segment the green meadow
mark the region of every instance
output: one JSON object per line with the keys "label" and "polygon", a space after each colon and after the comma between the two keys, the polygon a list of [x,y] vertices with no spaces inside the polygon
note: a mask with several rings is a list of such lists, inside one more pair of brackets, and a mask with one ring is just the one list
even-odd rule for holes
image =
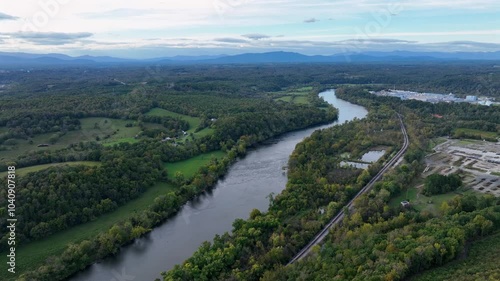
{"label": "green meadow", "polygon": [[299,88],[289,89],[285,91],[275,92],[270,93],[274,100],[279,101],[290,102],[298,104],[309,104],[308,98],[307,96],[313,89],[313,87],[301,87],[303,88]]}
{"label": "green meadow", "polygon": [[[45,164],[16,169],[16,176],[23,176],[28,174],[29,173],[38,171],[46,169],[52,167],[76,166],[79,165],[91,166],[95,166],[99,165],[99,162],[87,161],[77,161],[75,162],[53,163],[49,164]],[[0,172],[0,178],[1,178],[7,175],[7,172]]]}
{"label": "green meadow", "polygon": [[207,165],[213,157],[220,159],[225,156],[225,153],[221,151],[214,151],[216,152],[205,153],[183,161],[176,162],[170,163],[166,163],[164,167],[166,168],[170,177],[173,177],[177,171],[181,171],[186,178],[190,178],[195,175],[196,172],[203,166]]}
{"label": "green meadow", "polygon": [[[133,143],[138,141],[135,137],[141,130],[136,121],[116,119],[96,117],[94,118],[86,118],[80,119],[81,125],[81,130],[70,131],[61,136],[56,133],[41,134],[34,137],[30,140],[16,139],[16,145],[5,145],[6,150],[1,151],[0,161],[4,161],[13,160],[20,155],[31,152],[50,150],[56,150],[66,148],[68,145],[81,142],[94,141],[106,145],[111,145],[126,142]],[[164,128],[159,124],[147,123],[144,125],[148,128]],[[50,144],[46,147],[37,147],[41,144]],[[127,127],[126,124],[132,124],[132,127]]]}
{"label": "green meadow", "polygon": [[480,130],[464,128],[457,128],[459,129],[455,129],[454,134],[456,136],[464,135],[469,136],[474,136],[478,138],[483,138],[494,139],[498,137],[500,137],[500,134],[495,132],[484,131]]}
{"label": "green meadow", "polygon": [[[200,132],[195,132],[196,128],[198,128],[201,123],[201,119],[197,117],[190,116],[177,113],[160,108],[154,108],[145,115],[154,116],[159,116],[161,117],[166,116],[174,118],[179,118],[179,119],[187,121],[189,125],[189,130],[186,130],[189,134],[199,138],[205,136],[212,134],[214,130],[210,128],[205,128],[199,131]],[[179,141],[184,142],[186,138],[183,138]]]}
{"label": "green meadow", "polygon": [[193,133],[194,133],[194,130],[200,125],[201,121],[201,119],[197,117],[194,117],[177,113],[163,109],[159,108],[153,108],[153,109],[149,111],[146,115],[153,116],[158,116],[163,117],[165,116],[175,118],[179,118],[179,119],[187,121],[189,124],[190,129],[186,132]]}
{"label": "green meadow", "polygon": [[389,202],[389,206],[394,207],[399,207],[402,201],[409,200],[411,205],[415,210],[422,211],[426,211],[436,215],[440,215],[440,208],[443,202],[450,201],[453,197],[463,195],[463,194],[473,192],[472,190],[468,190],[462,191],[458,190],[454,192],[449,192],[449,193],[430,196],[426,196],[419,193],[421,191],[417,188],[413,187],[409,187],[408,189],[401,192],[401,194],[394,198]]}
{"label": "green meadow", "polygon": [[[129,202],[110,213],[102,215],[93,221],[82,224],[57,233],[46,238],[23,245],[17,248],[16,275],[18,276],[28,269],[34,269],[38,267],[51,256],[61,254],[69,243],[77,243],[87,239],[91,239],[101,232],[106,231],[118,222],[124,220],[134,213],[139,212],[147,208],[154,200],[158,196],[170,193],[177,188],[173,185],[165,183],[158,183],[150,188],[138,198]],[[7,271],[3,270],[0,273],[0,280],[14,280]],[[1,262],[5,264],[6,260],[6,256],[2,254]]]}
{"label": "green meadow", "polygon": [[[33,269],[41,265],[48,257],[62,253],[68,244],[75,243],[94,237],[99,233],[106,231],[118,222],[124,220],[134,213],[147,209],[156,197],[175,191],[176,187],[168,183],[158,183],[151,187],[138,198],[131,201],[112,212],[101,216],[93,221],[85,223],[57,233],[41,240],[32,242],[22,246],[17,249],[17,268],[19,273],[23,272],[28,268]],[[199,155],[190,159],[178,162],[165,164],[165,168],[169,170],[169,175],[173,175],[176,171],[180,171],[187,177],[191,177],[203,166],[209,163],[212,157],[221,158],[226,154],[221,151],[217,151]],[[25,174],[29,172],[41,170],[52,166],[73,165],[81,164],[86,165],[97,165],[97,162],[72,162],[67,163],[40,165],[17,170],[17,175]],[[0,280],[15,280],[3,270],[0,274]],[[5,255],[2,256],[0,262],[5,262]]]}

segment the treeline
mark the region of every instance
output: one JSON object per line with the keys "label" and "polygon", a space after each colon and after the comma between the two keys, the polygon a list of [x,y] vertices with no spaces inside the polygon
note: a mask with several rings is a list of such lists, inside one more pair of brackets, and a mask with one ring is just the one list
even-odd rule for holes
{"label": "treeline", "polygon": [[253,135],[258,142],[291,130],[301,129],[316,124],[320,124],[333,121],[337,118],[337,114],[335,110],[325,111],[310,107],[299,108],[296,110],[281,110],[277,105],[278,109],[261,112],[261,114],[247,113],[238,113],[218,120],[216,124],[216,131],[213,138],[223,141],[236,140],[243,135]]}
{"label": "treeline", "polygon": [[[230,148],[230,144],[236,142],[241,136],[246,135],[260,141],[284,132],[331,121],[336,118],[336,112],[331,106],[327,106],[327,110],[319,110],[316,105],[323,106],[327,105],[317,97],[317,92],[311,92],[310,99],[312,106],[297,105],[289,103],[277,103],[266,95],[256,86],[248,88],[235,82],[232,91],[226,92],[225,88],[207,87],[211,83],[217,84],[217,79],[223,79],[218,71],[226,73],[226,69],[215,71],[217,78],[213,81],[202,75],[191,81],[203,80],[207,88],[199,87],[182,88],[166,86],[170,83],[155,83],[127,85],[131,90],[127,93],[103,92],[97,96],[92,90],[100,89],[99,83],[90,88],[88,93],[76,91],[76,85],[83,87],[90,81],[86,80],[77,80],[68,88],[66,93],[56,87],[45,89],[43,94],[37,95],[29,94],[28,89],[38,87],[40,82],[45,86],[47,82],[34,77],[33,81],[22,86],[27,93],[15,93],[16,97],[4,96],[0,97],[0,127],[4,126],[0,132],[0,150],[8,150],[16,146],[17,140],[26,140],[43,133],[54,133],[54,139],[69,131],[81,129],[80,118],[97,117],[116,118],[142,124],[146,122],[162,124],[164,129],[143,129],[143,135],[156,140],[158,136],[175,136],[182,130],[189,130],[189,124],[181,118],[149,116],[145,114],[152,108],[159,107],[175,112],[199,117],[202,121],[199,127],[194,129],[200,130],[207,127],[213,127],[216,132],[213,138],[205,139],[206,145],[219,150],[223,145]],[[60,159],[72,157],[79,159],[85,158],[82,153],[74,153],[74,148],[70,147],[62,152],[45,152],[38,154],[22,155],[17,159],[6,159],[24,165],[56,162]],[[262,78],[255,80],[262,84],[278,78],[265,77],[266,71],[256,74],[249,70],[239,69],[242,75],[249,72]],[[71,77],[76,74],[69,70],[64,75]],[[137,81],[138,77],[132,75],[127,78]],[[45,78],[45,73],[35,72]],[[187,76],[191,77],[193,73],[187,72]],[[78,139],[71,146],[78,145]],[[1,165],[5,166],[7,161],[2,161]],[[174,78],[184,81],[184,77]],[[199,75],[198,70],[190,69]],[[87,156],[92,151],[86,151]]]}
{"label": "treeline", "polygon": [[[121,95],[135,89],[141,90],[149,85],[158,86],[164,91],[172,90],[180,92],[202,91],[209,92],[223,92],[233,94],[278,91],[291,85],[303,84],[308,85],[375,84],[390,86],[397,85],[402,89],[431,92],[448,93],[452,92],[461,95],[487,95],[498,97],[500,86],[500,71],[494,62],[479,62],[475,61],[449,64],[435,63],[427,63],[423,64],[418,62],[401,64],[390,63],[356,64],[305,64],[264,66],[260,65],[230,66],[219,65],[171,66],[167,65],[103,67],[35,69],[29,72],[19,70],[0,73],[0,81],[7,86],[4,93],[0,93],[0,98],[7,97],[13,92],[23,96],[39,96],[59,94],[70,95],[90,94],[96,96],[107,94]],[[123,81],[126,85],[119,84],[116,80]]]}
{"label": "treeline", "polygon": [[[101,234],[96,240],[89,241],[92,253],[87,253],[89,244],[83,243],[81,248],[69,247],[63,258],[57,260],[48,272],[53,276],[65,276],[105,255],[114,254],[121,245],[146,232],[161,221],[174,213],[185,202],[215,184],[219,177],[225,173],[230,163],[240,156],[245,154],[247,147],[254,145],[263,140],[284,132],[334,120],[337,112],[332,108],[322,110],[306,106],[297,107],[289,106],[280,106],[275,110],[280,110],[280,115],[272,113],[270,105],[260,107],[266,110],[246,114],[247,117],[255,120],[252,125],[239,130],[240,136],[233,134],[233,130],[248,120],[240,119],[234,123],[223,121],[231,116],[220,118],[215,127],[215,133],[198,139],[187,140],[182,146],[156,140],[147,140],[134,144],[124,143],[109,147],[96,146],[91,148],[103,163],[102,168],[108,160],[118,173],[105,172],[110,176],[108,184],[101,192],[87,192],[92,195],[106,195],[100,201],[93,197],[81,197],[78,203],[71,206],[72,215],[79,209],[76,224],[85,222],[89,218],[98,217],[100,211],[110,211],[132,198],[126,193],[136,190],[132,187],[125,185],[122,201],[117,202],[109,195],[116,195],[116,185],[120,185],[122,180],[126,180],[120,172],[127,173],[133,172],[115,163],[116,160],[126,166],[144,161],[154,163],[154,167],[150,170],[156,177],[149,174],[144,175],[149,181],[141,186],[137,196],[154,182],[165,176],[165,172],[158,167],[157,163],[178,161],[190,158],[201,153],[222,148],[227,152],[227,157],[219,161],[214,160],[206,167],[202,168],[196,176],[176,192],[156,199],[154,206],[139,217],[132,217],[128,223],[117,224],[111,232]],[[84,178],[90,174],[98,183],[102,183],[102,178],[97,172],[99,168],[75,168],[75,170],[66,170],[62,176],[51,176],[59,181],[48,183],[60,187],[59,191],[67,190],[67,184],[71,187],[83,185],[85,191],[92,182],[79,182],[80,175]],[[53,232],[42,232],[53,224],[46,222],[45,212],[40,212],[37,218],[43,220],[35,230],[30,230],[30,233],[47,235]],[[57,213],[53,225],[60,226],[60,217],[65,218],[64,214]],[[64,199],[82,195],[79,193],[67,193],[60,197]],[[126,159],[117,160],[112,155],[126,155]],[[48,170],[49,175],[56,174],[60,175],[62,171]],[[31,174],[30,178],[40,178],[41,174]],[[38,157],[45,157],[51,153],[38,154]],[[141,165],[136,165],[136,169],[145,170]],[[72,146],[73,150],[84,144]],[[61,229],[49,228],[54,232]],[[53,191],[46,196],[54,196]],[[269,118],[264,118],[265,114],[269,114]],[[39,270],[32,274],[40,274]],[[51,203],[47,208],[53,207]],[[122,233],[116,238],[117,233]],[[30,205],[29,202],[22,205]],[[44,268],[42,276],[46,272]]]}
{"label": "treeline", "polygon": [[[31,173],[16,180],[16,210],[22,217],[16,226],[17,239],[21,242],[26,242],[42,238],[51,234],[94,219],[141,195],[145,190],[156,182],[162,180],[166,180],[166,174],[159,159],[150,157],[135,157],[127,153],[109,152],[101,155],[101,165],[95,166],[79,166],[62,168],[50,168],[42,171]],[[5,212],[6,200],[6,190],[2,189],[0,193],[0,210]],[[0,240],[3,251],[7,246],[8,234],[4,234]],[[6,227],[7,223],[4,217],[0,222],[0,227]],[[6,179],[2,178],[0,182],[6,185]]]}
{"label": "treeline", "polygon": [[420,274],[407,279],[413,281],[424,281],[447,280],[465,281],[482,280],[500,280],[500,270],[497,258],[500,254],[500,231],[483,239],[479,239],[466,246],[460,259],[437,268],[434,268],[426,271]]}
{"label": "treeline", "polygon": [[59,280],[63,280],[93,263],[107,256],[116,254],[122,246],[147,233],[166,219],[175,214],[183,204],[214,185],[220,177],[224,175],[229,167],[239,156],[243,156],[245,152],[239,152],[240,142],[239,140],[223,159],[218,160],[214,158],[206,166],[201,168],[195,176],[184,185],[174,192],[159,196],[154,201],[146,210],[133,214],[127,219],[116,223],[113,227],[91,239],[85,240],[76,244],[71,244],[59,255],[51,257],[41,266],[37,269],[34,269],[21,275],[18,280],[36,280],[40,281]]}
{"label": "treeline", "polygon": [[54,151],[39,151],[27,153],[20,156],[14,161],[8,161],[0,162],[0,171],[7,171],[7,166],[12,165],[17,167],[15,168],[20,168],[44,164],[79,161],[100,161],[102,146],[95,142],[80,142],[78,143],[69,145],[68,148]]}
{"label": "treeline", "polygon": [[437,174],[433,174],[426,177],[423,189],[423,194],[427,196],[438,194],[443,194],[448,192],[453,191],[460,187],[462,184],[462,180],[458,174],[443,175]]}
{"label": "treeline", "polygon": [[[403,101],[398,98],[392,97],[378,97],[370,93],[362,87],[344,87],[337,90],[337,96],[348,101],[355,102],[362,104],[373,103],[382,103],[393,107],[404,112],[410,112],[418,117],[418,121],[425,125],[426,135],[431,137],[446,136],[458,136],[454,133],[457,128],[466,128],[486,131],[500,133],[500,111],[494,106],[490,107],[465,103],[436,103],[436,104],[413,100],[405,100]],[[436,118],[435,115],[439,115],[443,118]],[[413,122],[417,120],[407,120]],[[461,137],[469,137],[465,135]]]}
{"label": "treeline", "polygon": [[142,98],[143,95],[139,93],[132,93],[119,96],[108,94],[104,94],[98,97],[87,94],[82,94],[77,96],[67,95],[54,95],[30,96],[24,97],[13,93],[13,97],[3,98],[0,104],[0,127],[3,126],[7,127],[9,136],[13,138],[21,138],[25,139],[40,134],[54,132],[62,132],[80,129],[80,123],[78,119],[90,117],[102,117],[124,119],[137,120],[140,114],[148,111],[152,106],[151,100],[147,98]]}
{"label": "treeline", "polygon": [[[404,158],[413,161],[397,168],[384,177],[382,181],[376,184],[372,191],[356,200],[354,212],[349,214],[342,223],[331,230],[324,245],[314,249],[311,257],[287,267],[278,265],[264,273],[260,280],[266,281],[287,280],[404,280],[412,275],[446,263],[458,257],[468,242],[477,238],[486,236],[500,229],[500,201],[491,195],[482,196],[471,194],[456,197],[441,207],[442,216],[434,217],[429,213],[402,209],[388,205],[390,199],[412,183],[413,179],[420,174],[423,166],[419,163],[428,148],[428,139],[422,137],[436,136],[440,130],[432,118],[419,118],[423,114],[418,110],[406,107],[399,101],[384,102],[365,94],[362,90],[346,89],[346,91],[337,91],[338,96],[349,94],[346,99],[370,106],[381,103],[392,104],[406,116],[405,120],[412,144],[409,151],[412,155]],[[436,176],[430,177],[434,187],[456,186],[461,182],[457,175],[446,177]]]}
{"label": "treeline", "polygon": [[47,113],[43,114],[26,114],[13,116],[8,119],[0,120],[0,126],[6,126],[10,131],[0,134],[0,144],[6,140],[11,139],[26,139],[31,136],[44,133],[57,132],[66,132],[80,129],[80,120],[76,118],[65,115]]}
{"label": "treeline", "polygon": [[[356,212],[345,218],[341,226],[336,226],[330,233],[324,246],[316,249],[311,257],[287,267],[278,267],[271,271],[266,272],[261,281],[298,280],[403,280],[412,275],[453,260],[461,254],[467,242],[479,237],[483,237],[500,229],[500,210],[499,201],[492,196],[477,197],[473,195],[454,198],[455,203],[446,216],[433,218],[428,214],[416,212],[391,212],[387,204],[393,192],[380,187],[359,200],[356,205]],[[371,211],[369,216],[362,215],[367,208],[365,204],[369,204]]]}
{"label": "treeline", "polygon": [[333,217],[380,168],[380,164],[375,164],[367,171],[358,170],[341,166],[340,162],[345,159],[340,156],[347,152],[356,157],[372,147],[383,145],[388,146],[388,152],[382,162],[403,143],[398,120],[393,110],[383,106],[373,109],[365,120],[358,120],[316,132],[297,146],[289,161],[289,182],[286,189],[280,194],[272,198],[268,212],[262,213],[257,210],[252,211],[248,220],[239,219],[234,222],[232,232],[216,237],[212,243],[205,243],[187,261],[168,272],[162,273],[164,280],[259,280],[267,270],[287,263],[321,228],[327,221]]}

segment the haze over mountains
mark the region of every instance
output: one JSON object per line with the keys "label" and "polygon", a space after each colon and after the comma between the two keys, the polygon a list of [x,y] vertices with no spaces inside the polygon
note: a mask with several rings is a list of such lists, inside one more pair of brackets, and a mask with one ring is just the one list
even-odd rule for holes
{"label": "haze over mountains", "polygon": [[457,52],[453,53],[443,52],[424,52],[395,51],[391,52],[374,52],[352,53],[337,54],[329,56],[323,56],[319,55],[311,56],[290,52],[247,53],[236,55],[202,56],[183,56],[163,57],[148,59],[131,59],[119,58],[108,56],[89,56],[89,55],[74,57],[62,54],[53,53],[45,54],[37,54],[10,52],[0,52],[0,67],[5,66],[20,66],[61,65],[126,64],[157,63],[164,64],[242,64],[265,63],[338,63],[361,62],[415,62],[438,61],[453,61],[484,60],[495,61],[500,60],[500,51],[494,52]]}

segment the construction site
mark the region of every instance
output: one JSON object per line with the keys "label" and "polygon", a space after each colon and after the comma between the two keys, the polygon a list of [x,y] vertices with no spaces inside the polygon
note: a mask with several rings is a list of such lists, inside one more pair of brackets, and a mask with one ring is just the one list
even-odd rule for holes
{"label": "construction site", "polygon": [[427,166],[423,174],[424,177],[436,173],[447,175],[453,173],[458,173],[462,175],[464,186],[483,193],[495,195],[500,197],[500,142],[492,142],[469,140],[448,139],[435,147],[434,152],[426,157],[426,162]]}

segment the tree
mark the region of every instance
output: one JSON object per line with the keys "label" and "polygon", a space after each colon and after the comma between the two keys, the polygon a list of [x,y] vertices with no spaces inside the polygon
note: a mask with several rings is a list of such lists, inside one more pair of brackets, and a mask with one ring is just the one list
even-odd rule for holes
{"label": "tree", "polygon": [[174,177],[174,183],[178,186],[182,186],[185,182],[186,180],[184,175],[183,172],[179,171],[176,171]]}

